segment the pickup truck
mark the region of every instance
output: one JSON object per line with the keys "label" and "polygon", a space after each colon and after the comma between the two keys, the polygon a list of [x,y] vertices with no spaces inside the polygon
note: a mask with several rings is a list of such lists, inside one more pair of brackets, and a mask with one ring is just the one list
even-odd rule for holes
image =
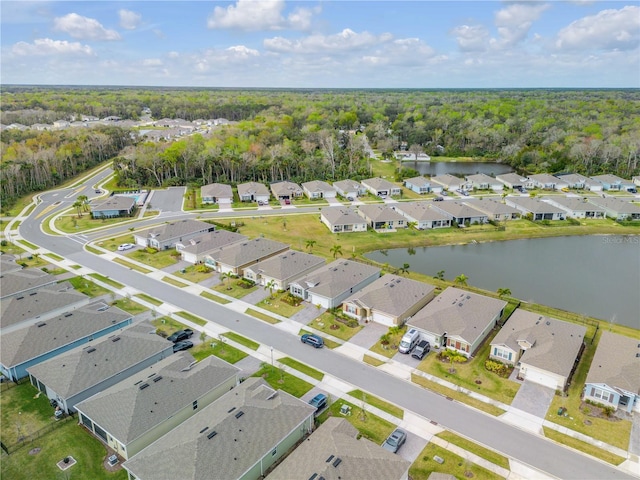
{"label": "pickup truck", "polygon": [[192,329],[187,328],[187,329],[177,331],[168,337],[168,340],[174,343],[185,340],[191,337],[194,333]]}

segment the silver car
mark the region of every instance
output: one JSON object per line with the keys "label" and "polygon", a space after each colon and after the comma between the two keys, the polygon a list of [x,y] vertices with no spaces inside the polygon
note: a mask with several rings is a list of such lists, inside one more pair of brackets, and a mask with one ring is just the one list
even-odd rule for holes
{"label": "silver car", "polygon": [[383,448],[393,453],[397,453],[400,448],[406,441],[407,437],[407,433],[403,430],[398,428],[393,431],[385,441],[382,445]]}

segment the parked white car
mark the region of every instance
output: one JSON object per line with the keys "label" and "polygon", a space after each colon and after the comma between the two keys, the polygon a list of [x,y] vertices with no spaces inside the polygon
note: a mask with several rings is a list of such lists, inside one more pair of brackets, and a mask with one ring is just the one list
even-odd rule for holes
{"label": "parked white car", "polygon": [[129,249],[134,248],[134,245],[129,243],[125,243],[118,246],[118,251],[124,251]]}

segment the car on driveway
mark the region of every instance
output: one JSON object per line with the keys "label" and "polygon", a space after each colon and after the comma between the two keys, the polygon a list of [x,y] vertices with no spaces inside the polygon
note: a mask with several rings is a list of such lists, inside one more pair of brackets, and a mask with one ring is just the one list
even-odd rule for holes
{"label": "car on driveway", "polygon": [[191,348],[194,346],[193,342],[186,340],[182,340],[184,341],[179,341],[173,344],[173,351],[174,353],[180,351],[186,350]]}
{"label": "car on driveway", "polygon": [[187,328],[187,329],[177,331],[168,337],[168,340],[174,343],[180,342],[186,340],[192,336],[194,332],[193,331],[193,330]]}
{"label": "car on driveway", "polygon": [[322,393],[319,393],[311,399],[308,403],[312,406],[316,408],[316,412],[318,412],[323,409],[327,406],[327,400],[328,402],[327,395],[326,395]]}
{"label": "car on driveway", "polygon": [[132,248],[134,248],[135,245],[129,243],[125,243],[118,246],[118,251],[123,251],[128,250]]}
{"label": "car on driveway", "polygon": [[383,448],[393,453],[397,453],[400,448],[406,441],[407,437],[407,433],[403,430],[398,428],[393,431],[385,441],[382,445]]}
{"label": "car on driveway", "polygon": [[322,338],[317,335],[313,334],[303,334],[301,337],[301,342],[304,343],[308,344],[316,348],[322,348],[324,344],[324,342]]}

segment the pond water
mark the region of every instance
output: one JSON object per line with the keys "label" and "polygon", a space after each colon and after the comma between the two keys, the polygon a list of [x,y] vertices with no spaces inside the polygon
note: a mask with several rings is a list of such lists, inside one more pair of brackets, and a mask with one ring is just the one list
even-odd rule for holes
{"label": "pond water", "polygon": [[494,176],[515,171],[509,165],[491,162],[421,162],[405,161],[401,164],[406,168],[412,168],[418,171],[421,175],[434,176],[444,174],[450,174],[460,176],[482,173]]}
{"label": "pond water", "polygon": [[468,278],[467,283],[490,291],[509,287],[513,297],[558,308],[633,327],[640,328],[640,236],[604,236],[559,237],[436,247],[407,248],[377,251],[366,255],[369,259],[399,267],[406,263],[410,264],[410,270],[433,276],[444,269],[444,278],[450,280],[464,273]]}

